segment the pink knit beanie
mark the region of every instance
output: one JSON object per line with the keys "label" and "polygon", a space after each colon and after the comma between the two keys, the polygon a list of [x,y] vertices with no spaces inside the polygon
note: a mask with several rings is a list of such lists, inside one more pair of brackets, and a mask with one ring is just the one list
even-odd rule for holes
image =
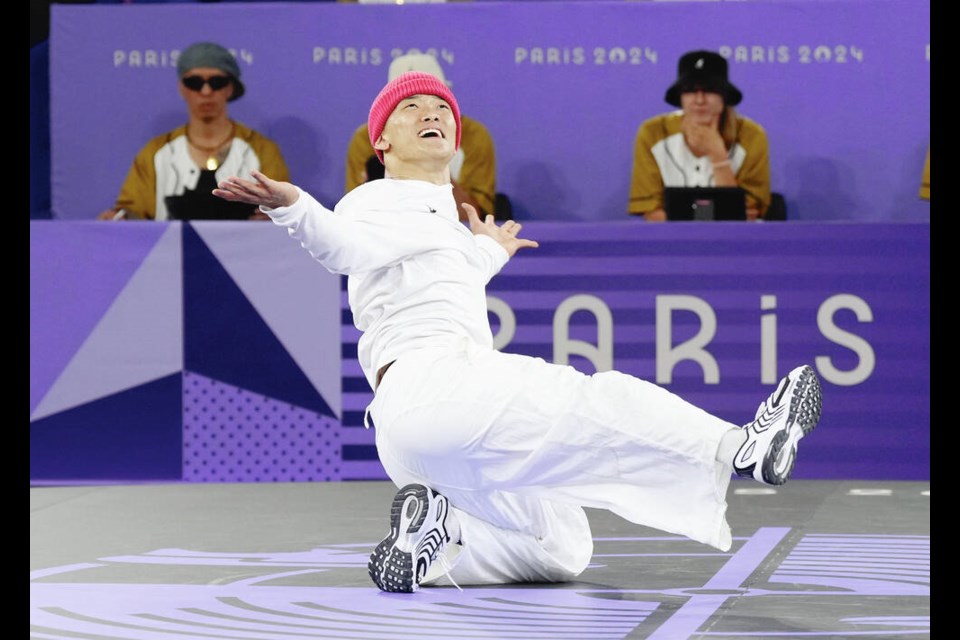
{"label": "pink knit beanie", "polygon": [[[461,119],[459,107],[453,94],[445,83],[433,75],[427,73],[412,71],[400,75],[385,85],[371,105],[368,120],[369,137],[372,146],[382,132],[389,117],[398,104],[403,100],[414,95],[432,95],[442,98],[451,106],[456,124],[456,132],[455,149],[459,149],[461,136]],[[379,150],[374,151],[383,164],[383,153]]]}

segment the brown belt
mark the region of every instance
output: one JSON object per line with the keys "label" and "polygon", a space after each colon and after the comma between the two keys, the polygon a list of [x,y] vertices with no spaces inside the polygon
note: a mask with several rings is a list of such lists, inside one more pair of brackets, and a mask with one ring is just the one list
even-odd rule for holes
{"label": "brown belt", "polygon": [[376,387],[379,387],[382,379],[389,368],[394,364],[395,360],[394,360],[381,367],[378,371],[376,377]]}

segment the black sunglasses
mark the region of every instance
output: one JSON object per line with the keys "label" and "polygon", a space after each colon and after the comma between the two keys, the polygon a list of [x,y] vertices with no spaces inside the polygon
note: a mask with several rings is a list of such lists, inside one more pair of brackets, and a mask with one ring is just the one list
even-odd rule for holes
{"label": "black sunglasses", "polygon": [[232,80],[230,76],[214,76],[206,79],[200,76],[193,75],[183,77],[182,82],[185,87],[193,91],[198,92],[202,91],[204,85],[208,84],[212,91],[217,91],[222,89],[231,84]]}

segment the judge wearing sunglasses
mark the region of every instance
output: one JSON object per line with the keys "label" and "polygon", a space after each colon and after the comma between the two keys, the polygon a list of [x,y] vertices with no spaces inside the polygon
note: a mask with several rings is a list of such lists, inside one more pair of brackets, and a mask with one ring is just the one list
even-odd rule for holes
{"label": "judge wearing sunglasses", "polygon": [[229,117],[227,104],[241,98],[246,92],[236,58],[221,45],[209,42],[198,42],[183,50],[177,60],[178,87],[188,111],[187,123],[148,141],[136,155],[113,207],[99,214],[98,218],[105,220],[140,219],[162,220],[233,219],[268,219],[255,207],[226,202],[211,193],[219,181],[230,175],[248,175],[252,169],[289,180],[289,171],[278,145],[268,137]]}

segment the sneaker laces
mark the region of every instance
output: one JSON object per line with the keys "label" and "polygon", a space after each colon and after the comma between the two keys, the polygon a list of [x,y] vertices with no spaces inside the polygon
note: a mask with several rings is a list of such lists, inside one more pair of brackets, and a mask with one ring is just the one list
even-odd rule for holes
{"label": "sneaker laces", "polygon": [[445,575],[456,588],[461,592],[463,592],[463,590],[453,578],[451,574],[452,570],[452,567],[448,561],[446,553],[441,553],[438,559],[442,568],[445,570]]}

